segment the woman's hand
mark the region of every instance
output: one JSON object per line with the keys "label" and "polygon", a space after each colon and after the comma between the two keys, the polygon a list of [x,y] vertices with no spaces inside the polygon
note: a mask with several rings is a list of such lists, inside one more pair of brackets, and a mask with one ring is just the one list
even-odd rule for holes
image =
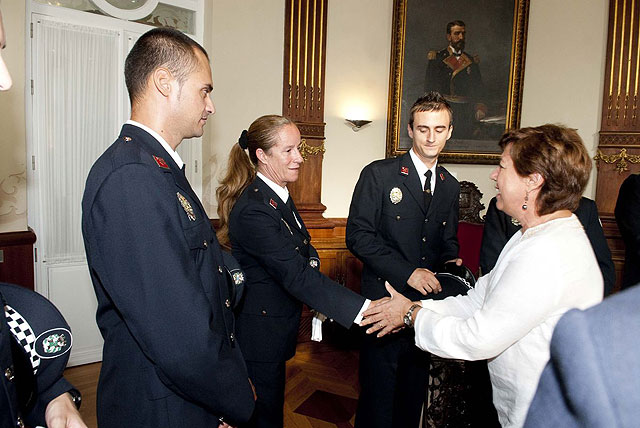
{"label": "woman's hand", "polygon": [[[391,296],[386,302],[380,303],[364,312],[364,318],[360,324],[362,326],[372,326],[366,330],[366,334],[372,334],[378,332],[377,337],[381,337],[389,333],[400,331],[404,326],[404,316],[409,310],[413,302],[397,292],[388,282],[384,282],[386,287]],[[414,319],[417,312],[420,308],[416,308],[414,312]]]}

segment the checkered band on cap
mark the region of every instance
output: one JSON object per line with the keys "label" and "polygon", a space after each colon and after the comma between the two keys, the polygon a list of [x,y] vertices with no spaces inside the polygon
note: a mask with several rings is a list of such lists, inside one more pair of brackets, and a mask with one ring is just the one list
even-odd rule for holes
{"label": "checkered band on cap", "polygon": [[36,352],[35,345],[36,337],[29,323],[14,309],[10,305],[5,305],[5,315],[10,330],[12,334],[17,340],[19,344],[23,347],[27,355],[29,355],[31,364],[34,370],[34,374],[36,374],[40,363],[40,359]]}

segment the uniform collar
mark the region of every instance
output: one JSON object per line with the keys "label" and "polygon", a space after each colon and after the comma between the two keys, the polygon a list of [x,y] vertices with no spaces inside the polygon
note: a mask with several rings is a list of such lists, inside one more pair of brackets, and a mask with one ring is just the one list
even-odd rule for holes
{"label": "uniform collar", "polygon": [[175,162],[179,169],[182,169],[184,163],[179,154],[174,150],[171,147],[164,139],[164,138],[152,129],[138,122],[137,122],[130,119],[125,123],[130,125],[135,126],[142,129],[148,133],[156,139]]}
{"label": "uniform collar", "polygon": [[268,186],[272,189],[281,200],[285,203],[287,202],[289,197],[289,193],[287,187],[282,187],[278,185],[263,174],[261,172],[257,172],[257,176]]}
{"label": "uniform collar", "polygon": [[[410,156],[416,170],[420,179],[423,189],[425,180],[426,182],[426,177],[425,175],[428,170],[431,170],[432,174],[432,177],[436,178],[436,169],[438,164],[437,160],[431,168],[427,168],[427,167],[418,157],[413,150],[413,147],[409,151]],[[431,189],[434,193],[436,180],[432,178],[431,185]]]}

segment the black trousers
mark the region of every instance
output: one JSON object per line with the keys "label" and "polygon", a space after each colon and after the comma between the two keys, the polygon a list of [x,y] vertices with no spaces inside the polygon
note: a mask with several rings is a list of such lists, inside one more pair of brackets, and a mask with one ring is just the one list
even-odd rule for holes
{"label": "black trousers", "polygon": [[253,414],[250,420],[243,428],[283,428],[283,414],[286,367],[284,361],[280,362],[264,362],[246,361],[249,376],[255,387],[257,396],[256,406]]}
{"label": "black trousers", "polygon": [[415,428],[419,426],[422,407],[426,396],[430,355],[415,346],[413,329],[406,329],[401,332],[378,339],[368,334],[363,340],[359,363],[359,375],[361,390],[356,415],[355,428]]}

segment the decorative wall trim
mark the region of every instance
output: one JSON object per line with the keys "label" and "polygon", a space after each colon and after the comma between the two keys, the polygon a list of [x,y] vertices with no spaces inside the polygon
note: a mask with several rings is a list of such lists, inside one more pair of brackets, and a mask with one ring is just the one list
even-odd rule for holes
{"label": "decorative wall trim", "polygon": [[609,155],[605,154],[600,150],[598,149],[597,153],[594,159],[597,162],[601,160],[607,164],[611,164],[616,163],[616,170],[621,174],[624,172],[629,170],[628,166],[627,161],[633,164],[640,164],[640,155],[627,155],[627,148],[622,148],[618,154],[613,154]]}
{"label": "decorative wall trim", "polygon": [[310,156],[322,155],[326,152],[324,141],[320,141],[320,145],[316,146],[312,146],[307,144],[307,140],[303,138],[301,141],[299,148],[302,157],[306,162]]}

